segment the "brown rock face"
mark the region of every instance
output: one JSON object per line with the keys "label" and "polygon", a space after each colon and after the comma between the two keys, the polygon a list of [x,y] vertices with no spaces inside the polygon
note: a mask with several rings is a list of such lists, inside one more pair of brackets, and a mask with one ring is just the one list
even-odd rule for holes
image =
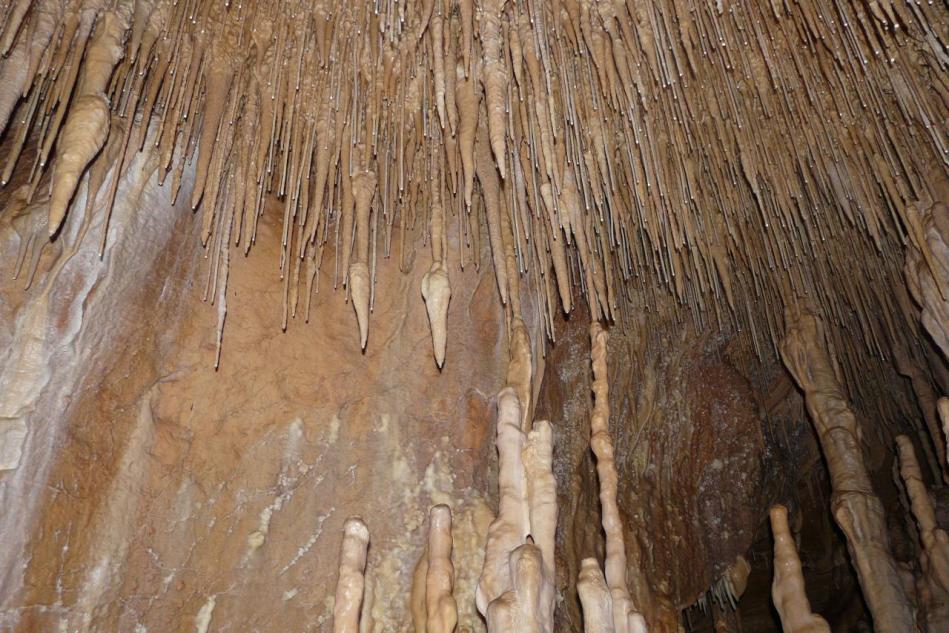
{"label": "brown rock face", "polygon": [[[19,630],[215,630],[226,625],[245,631],[329,627],[340,534],[346,516],[360,514],[371,530],[367,614],[384,628],[407,621],[407,588],[402,585],[425,546],[428,507],[443,500],[452,504],[459,623],[477,631],[481,626],[472,600],[493,490],[488,473],[493,454],[493,394],[498,392],[506,358],[503,323],[490,276],[454,275],[449,348],[460,360],[439,371],[432,361],[430,328],[418,290],[425,267],[421,262],[400,273],[394,260],[379,263],[399,282],[376,291],[371,335],[365,355],[353,334],[353,314],[328,272],[322,273],[308,324],[300,316],[282,331],[275,271],[250,258],[232,257],[227,300],[228,311],[220,369],[214,370],[218,310],[201,302],[208,270],[193,253],[194,224],[180,203],[175,213],[154,213],[157,206],[168,205],[167,190],[151,186],[136,198],[134,181],[121,191],[127,204],[117,205],[113,226],[168,224],[160,230],[118,235],[100,264],[88,239],[70,262],[45,274],[43,293],[26,295],[7,287],[16,302],[3,377],[6,394],[3,424],[21,420],[28,432],[16,467],[0,472],[4,511],[0,628]],[[266,219],[261,221],[257,249],[277,248],[280,234]],[[13,235],[3,234],[4,248],[17,244]]]}
{"label": "brown rock face", "polygon": [[[726,339],[712,339],[690,330],[675,338],[642,339],[618,329],[612,333],[610,352],[612,428],[620,486],[619,503],[625,525],[630,573],[646,580],[646,589],[638,594],[630,580],[634,602],[646,615],[652,631],[677,631],[680,619],[678,612],[705,592],[750,545],[756,528],[766,514],[761,470],[764,448],[756,397],[750,384],[727,360],[721,348]],[[604,555],[593,462],[586,448],[589,439],[582,427],[569,422],[555,430],[556,461],[562,517],[558,530],[558,571],[564,597],[559,617],[571,621],[572,630],[581,630],[579,608],[574,587],[582,558]],[[577,313],[558,330],[558,343],[548,357],[548,368],[539,399],[539,415],[575,420],[589,414],[589,371],[566,360],[582,354],[587,345],[583,314]]]}

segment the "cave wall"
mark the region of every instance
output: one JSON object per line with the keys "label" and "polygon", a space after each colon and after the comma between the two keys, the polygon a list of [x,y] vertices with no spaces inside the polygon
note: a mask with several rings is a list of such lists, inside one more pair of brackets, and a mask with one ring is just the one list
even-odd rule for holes
{"label": "cave wall", "polygon": [[[431,335],[417,287],[426,267],[412,262],[401,272],[396,260],[380,260],[380,271],[399,281],[376,292],[369,350],[361,353],[352,308],[327,267],[321,272],[307,324],[301,308],[282,332],[277,270],[259,264],[279,246],[279,226],[262,219],[254,255],[231,258],[223,353],[215,371],[218,307],[202,301],[210,267],[192,247],[196,227],[185,204],[171,205],[168,187],[158,187],[153,174],[137,163],[120,191],[109,248],[101,263],[89,238],[64,265],[44,261],[31,292],[4,276],[5,324],[3,425],[24,424],[23,454],[0,473],[0,501],[16,511],[2,513],[0,628],[18,630],[191,630],[206,617],[220,630],[326,629],[331,612],[339,533],[346,516],[361,515],[371,527],[372,616],[387,631],[407,623],[407,583],[425,540],[424,520],[430,504],[451,500],[455,514],[455,551],[461,624],[473,632],[484,628],[471,600],[494,496],[493,398],[501,386],[507,359],[505,325],[490,276],[458,274],[452,295],[450,361],[440,372],[431,359]],[[5,231],[3,247],[17,249],[18,237]],[[67,250],[75,240],[73,225],[63,237]]]}

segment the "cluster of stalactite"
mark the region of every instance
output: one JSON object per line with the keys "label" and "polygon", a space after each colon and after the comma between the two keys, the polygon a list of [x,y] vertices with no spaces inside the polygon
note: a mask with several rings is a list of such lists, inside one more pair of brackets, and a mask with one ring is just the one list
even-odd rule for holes
{"label": "cluster of stalactite", "polygon": [[[757,348],[778,342],[782,330],[780,305],[791,295],[809,295],[831,323],[849,388],[866,389],[842,331],[859,332],[867,353],[914,347],[914,337],[903,322],[914,312],[903,292],[890,293],[907,241],[918,242],[907,206],[932,197],[931,168],[944,167],[947,155],[946,10],[941,3],[716,3],[675,0],[633,3],[616,0],[429,0],[234,2],[212,0],[16,0],[0,3],[0,131],[5,131],[4,184],[20,161],[27,175],[14,214],[30,207],[29,242],[57,235],[86,169],[90,175],[86,213],[108,214],[130,152],[149,146],[158,154],[159,177],[178,193],[187,164],[195,167],[191,204],[199,213],[210,262],[207,296],[223,298],[229,249],[250,250],[268,198],[282,203],[283,325],[310,305],[316,274],[325,265],[353,301],[361,344],[367,345],[379,256],[411,261],[418,245],[431,241],[432,263],[420,289],[432,321],[435,357],[444,363],[451,274],[476,266],[486,233],[502,303],[519,291],[518,276],[552,336],[553,316],[585,296],[596,321],[667,309],[705,325],[730,324],[749,330]],[[323,261],[329,243],[335,261]]]}

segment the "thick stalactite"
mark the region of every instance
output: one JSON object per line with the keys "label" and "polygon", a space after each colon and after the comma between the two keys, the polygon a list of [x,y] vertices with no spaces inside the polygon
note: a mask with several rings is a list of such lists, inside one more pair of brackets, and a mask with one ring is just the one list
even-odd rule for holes
{"label": "thick stalactite", "polygon": [[844,534],[877,630],[889,632],[918,630],[913,607],[903,586],[891,550],[885,522],[883,505],[873,489],[863,455],[861,440],[863,433],[836,377],[831,358],[827,352],[821,321],[812,314],[797,307],[790,307],[786,315],[788,332],[781,346],[782,358],[804,393],[808,411],[816,429],[832,480],[833,496],[831,504],[834,518]]}

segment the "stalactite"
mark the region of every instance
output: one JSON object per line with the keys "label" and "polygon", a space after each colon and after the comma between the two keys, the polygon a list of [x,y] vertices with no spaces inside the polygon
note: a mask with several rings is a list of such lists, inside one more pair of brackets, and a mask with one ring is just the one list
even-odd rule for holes
{"label": "stalactite", "polygon": [[900,581],[889,543],[882,504],[873,490],[864,461],[860,442],[861,430],[834,372],[831,358],[825,348],[822,323],[817,316],[796,306],[788,306],[785,318],[787,331],[781,346],[781,357],[803,392],[807,409],[816,430],[832,481],[832,513],[838,525],[845,534],[849,551],[877,630],[882,632],[917,631],[912,606]]}
{"label": "stalactite", "polygon": [[943,433],[946,438],[946,443],[947,465],[949,465],[949,398],[943,397],[938,400],[937,407],[942,423],[942,427]]}
{"label": "stalactite", "polygon": [[794,539],[788,525],[788,513],[785,507],[778,505],[770,509],[770,518],[774,541],[774,576],[772,584],[772,599],[780,617],[784,633],[830,633],[830,628],[823,618],[812,612],[805,590],[803,574]]}
{"label": "stalactite", "polygon": [[351,292],[352,301],[357,318],[361,348],[367,348],[371,290],[372,284],[369,266],[369,227],[370,207],[375,190],[377,180],[374,172],[364,171],[352,176],[352,187],[354,192],[356,260],[349,265],[349,285]]}
{"label": "stalactite", "polygon": [[361,609],[364,597],[367,550],[369,542],[369,532],[364,522],[358,517],[350,517],[344,525],[339,557],[339,572],[333,614],[333,633],[359,633]]}
{"label": "stalactite", "polygon": [[[936,419],[936,395],[927,377],[919,366],[907,355],[897,350],[894,356],[899,373],[910,379],[925,425],[928,435],[920,434],[920,440],[925,452],[930,469],[934,476],[941,474],[944,479],[949,479],[949,474],[947,474],[945,441]],[[931,454],[930,444],[935,447],[936,455]]]}
{"label": "stalactite", "polygon": [[905,213],[911,242],[906,254],[905,275],[912,295],[921,308],[920,317],[923,326],[943,353],[944,358],[949,359],[949,223],[947,209],[949,202],[949,178],[941,174],[936,176],[938,187],[933,197],[929,197],[914,204],[907,205]]}
{"label": "stalactite", "polygon": [[446,247],[444,209],[441,202],[437,184],[432,185],[431,232],[430,236],[433,262],[429,270],[422,278],[421,291],[425,303],[432,335],[434,354],[437,366],[441,368],[444,364],[447,343],[448,327],[448,311],[451,295],[451,287],[447,267],[444,259]]}
{"label": "stalactite", "polygon": [[65,216],[82,174],[87,166],[104,145],[109,133],[110,101],[104,94],[115,67],[124,54],[124,41],[129,25],[131,9],[130,2],[119,3],[115,9],[105,12],[96,28],[85,55],[82,75],[59,141],[58,158],[52,184],[52,194],[50,203],[48,229],[51,236],[57,232]]}
{"label": "stalactite", "polygon": [[482,48],[484,52],[483,80],[485,89],[486,107],[491,149],[501,178],[506,178],[506,133],[505,98],[507,87],[506,69],[501,59],[501,16],[506,0],[482,0],[479,5],[480,23],[479,30]]}
{"label": "stalactite", "polygon": [[912,512],[915,517],[922,546],[920,565],[922,572],[919,594],[923,597],[922,606],[927,615],[935,615],[939,620],[938,624],[930,619],[930,630],[936,630],[947,623],[943,620],[947,614],[938,612],[946,609],[949,604],[949,536],[946,531],[938,527],[933,504],[923,480],[911,440],[906,435],[896,436],[901,475],[911,503]]}

